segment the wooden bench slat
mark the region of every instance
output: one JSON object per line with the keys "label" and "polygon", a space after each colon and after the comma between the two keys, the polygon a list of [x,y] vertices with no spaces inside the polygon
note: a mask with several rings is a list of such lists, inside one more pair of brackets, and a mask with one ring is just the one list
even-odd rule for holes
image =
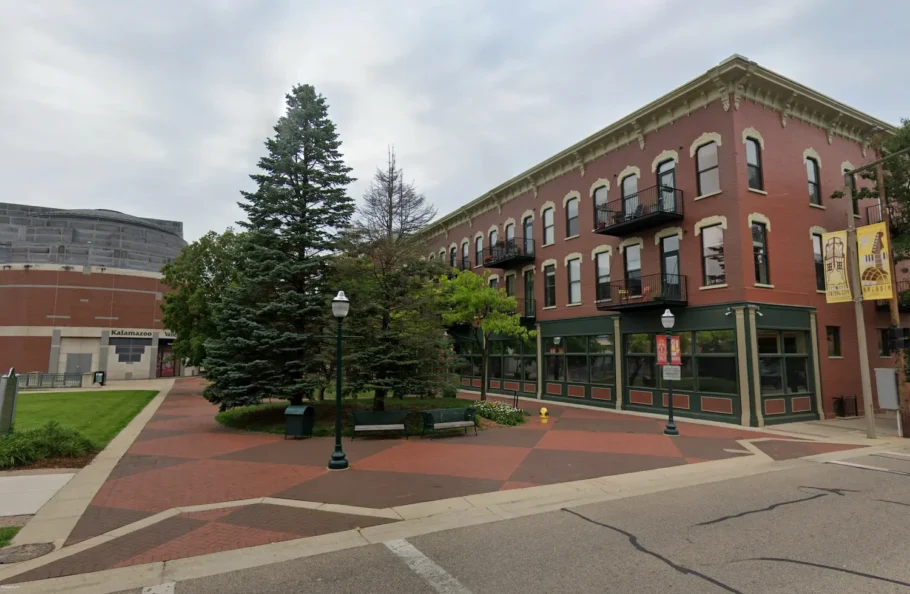
{"label": "wooden bench slat", "polygon": [[355,425],[355,430],[358,431],[389,430],[404,430],[405,426],[404,424],[387,424],[383,425]]}
{"label": "wooden bench slat", "polygon": [[463,427],[474,427],[474,421],[451,421],[453,422],[434,423],[433,426],[436,429],[458,428]]}

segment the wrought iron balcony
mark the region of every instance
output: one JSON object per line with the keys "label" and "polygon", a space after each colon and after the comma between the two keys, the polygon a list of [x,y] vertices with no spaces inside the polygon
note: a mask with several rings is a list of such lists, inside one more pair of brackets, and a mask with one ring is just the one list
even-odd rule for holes
{"label": "wrought iron balcony", "polygon": [[534,261],[534,240],[530,238],[515,237],[517,238],[504,240],[485,248],[484,253],[483,266],[489,268],[494,268],[505,269],[514,268]]}
{"label": "wrought iron balcony", "polygon": [[455,261],[453,268],[460,270],[471,270],[471,263],[470,259],[462,259],[460,258]]}
{"label": "wrought iron balcony", "polygon": [[599,310],[616,310],[668,306],[682,306],[687,305],[687,279],[686,275],[662,274],[655,274],[598,284],[596,288],[596,305]]}
{"label": "wrought iron balcony", "polygon": [[683,219],[683,191],[667,186],[654,186],[639,191],[636,193],[608,203],[598,208],[596,212],[595,232],[615,236],[624,236],[639,230],[662,225],[666,223]]}
{"label": "wrought iron balcony", "polygon": [[[900,217],[900,213],[896,213],[892,203],[890,211],[889,229],[893,237],[899,235],[903,224],[907,222]],[[866,208],[866,224],[873,224],[882,222],[883,216],[881,205],[877,204]]]}

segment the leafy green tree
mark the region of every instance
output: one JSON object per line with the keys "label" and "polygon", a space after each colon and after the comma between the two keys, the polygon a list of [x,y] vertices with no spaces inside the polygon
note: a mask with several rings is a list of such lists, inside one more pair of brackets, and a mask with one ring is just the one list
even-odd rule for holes
{"label": "leafy green tree", "polygon": [[536,336],[536,332],[530,331],[521,325],[515,297],[506,295],[504,290],[490,287],[487,273],[481,276],[469,271],[460,271],[449,277],[444,276],[439,278],[439,292],[445,306],[442,311],[443,322],[448,325],[469,324],[481,332],[482,376],[481,400],[486,400],[489,367],[490,337],[494,335],[526,339]]}
{"label": "leafy green tree", "polygon": [[164,326],[177,335],[173,345],[174,356],[193,366],[200,366],[205,358],[205,342],[217,336],[215,313],[222,294],[237,281],[240,247],[243,236],[229,229],[221,234],[210,232],[185,247],[177,257],[162,268],[163,282],[174,291],[165,295],[162,306]]}
{"label": "leafy green tree", "polygon": [[259,172],[250,176],[258,188],[253,192],[244,192],[240,205],[248,215],[248,222],[241,222],[247,233],[240,260],[239,281],[225,291],[217,314],[217,336],[206,343],[205,374],[211,381],[204,394],[225,409],[259,402],[264,396],[280,397],[298,403],[320,385],[323,371],[317,354],[327,347],[326,317],[336,287],[329,287],[332,259],[339,246],[341,230],[349,225],[355,206],[344,188],[353,181],[339,151],[341,144],[333,122],[329,119],[327,102],[311,85],[298,85],[286,97],[286,112],[274,127],[275,135],[264,143],[268,153],[258,163]]}
{"label": "leafy green tree", "polygon": [[351,299],[350,326],[357,337],[352,340],[345,359],[345,370],[351,386],[374,393],[373,409],[383,411],[386,395],[428,394],[435,392],[449,379],[438,361],[445,337],[430,279],[444,271],[441,262],[421,260],[426,248],[416,235],[435,215],[436,211],[412,183],[406,182],[402,171],[397,165],[394,152],[390,148],[387,164],[377,170],[358,211],[358,218],[349,236],[344,256],[337,261],[337,273]]}

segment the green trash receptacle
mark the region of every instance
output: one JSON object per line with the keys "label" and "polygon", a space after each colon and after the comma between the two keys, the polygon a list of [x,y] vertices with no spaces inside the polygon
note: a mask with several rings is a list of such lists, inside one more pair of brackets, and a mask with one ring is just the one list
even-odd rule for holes
{"label": "green trash receptacle", "polygon": [[105,385],[106,377],[106,371],[97,371],[93,373],[93,384],[96,383],[100,385]]}
{"label": "green trash receptacle", "polygon": [[315,417],[315,410],[311,407],[304,405],[293,405],[286,408],[285,412],[286,424],[285,439],[289,437],[295,438],[302,437],[311,437],[312,435]]}

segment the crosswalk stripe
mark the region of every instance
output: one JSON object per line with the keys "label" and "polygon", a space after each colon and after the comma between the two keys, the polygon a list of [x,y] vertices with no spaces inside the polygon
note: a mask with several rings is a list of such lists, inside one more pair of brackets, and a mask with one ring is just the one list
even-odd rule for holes
{"label": "crosswalk stripe", "polygon": [[400,539],[383,543],[389,550],[404,561],[407,566],[425,580],[438,594],[470,594],[472,593],[454,577],[412,545],[406,540]]}

